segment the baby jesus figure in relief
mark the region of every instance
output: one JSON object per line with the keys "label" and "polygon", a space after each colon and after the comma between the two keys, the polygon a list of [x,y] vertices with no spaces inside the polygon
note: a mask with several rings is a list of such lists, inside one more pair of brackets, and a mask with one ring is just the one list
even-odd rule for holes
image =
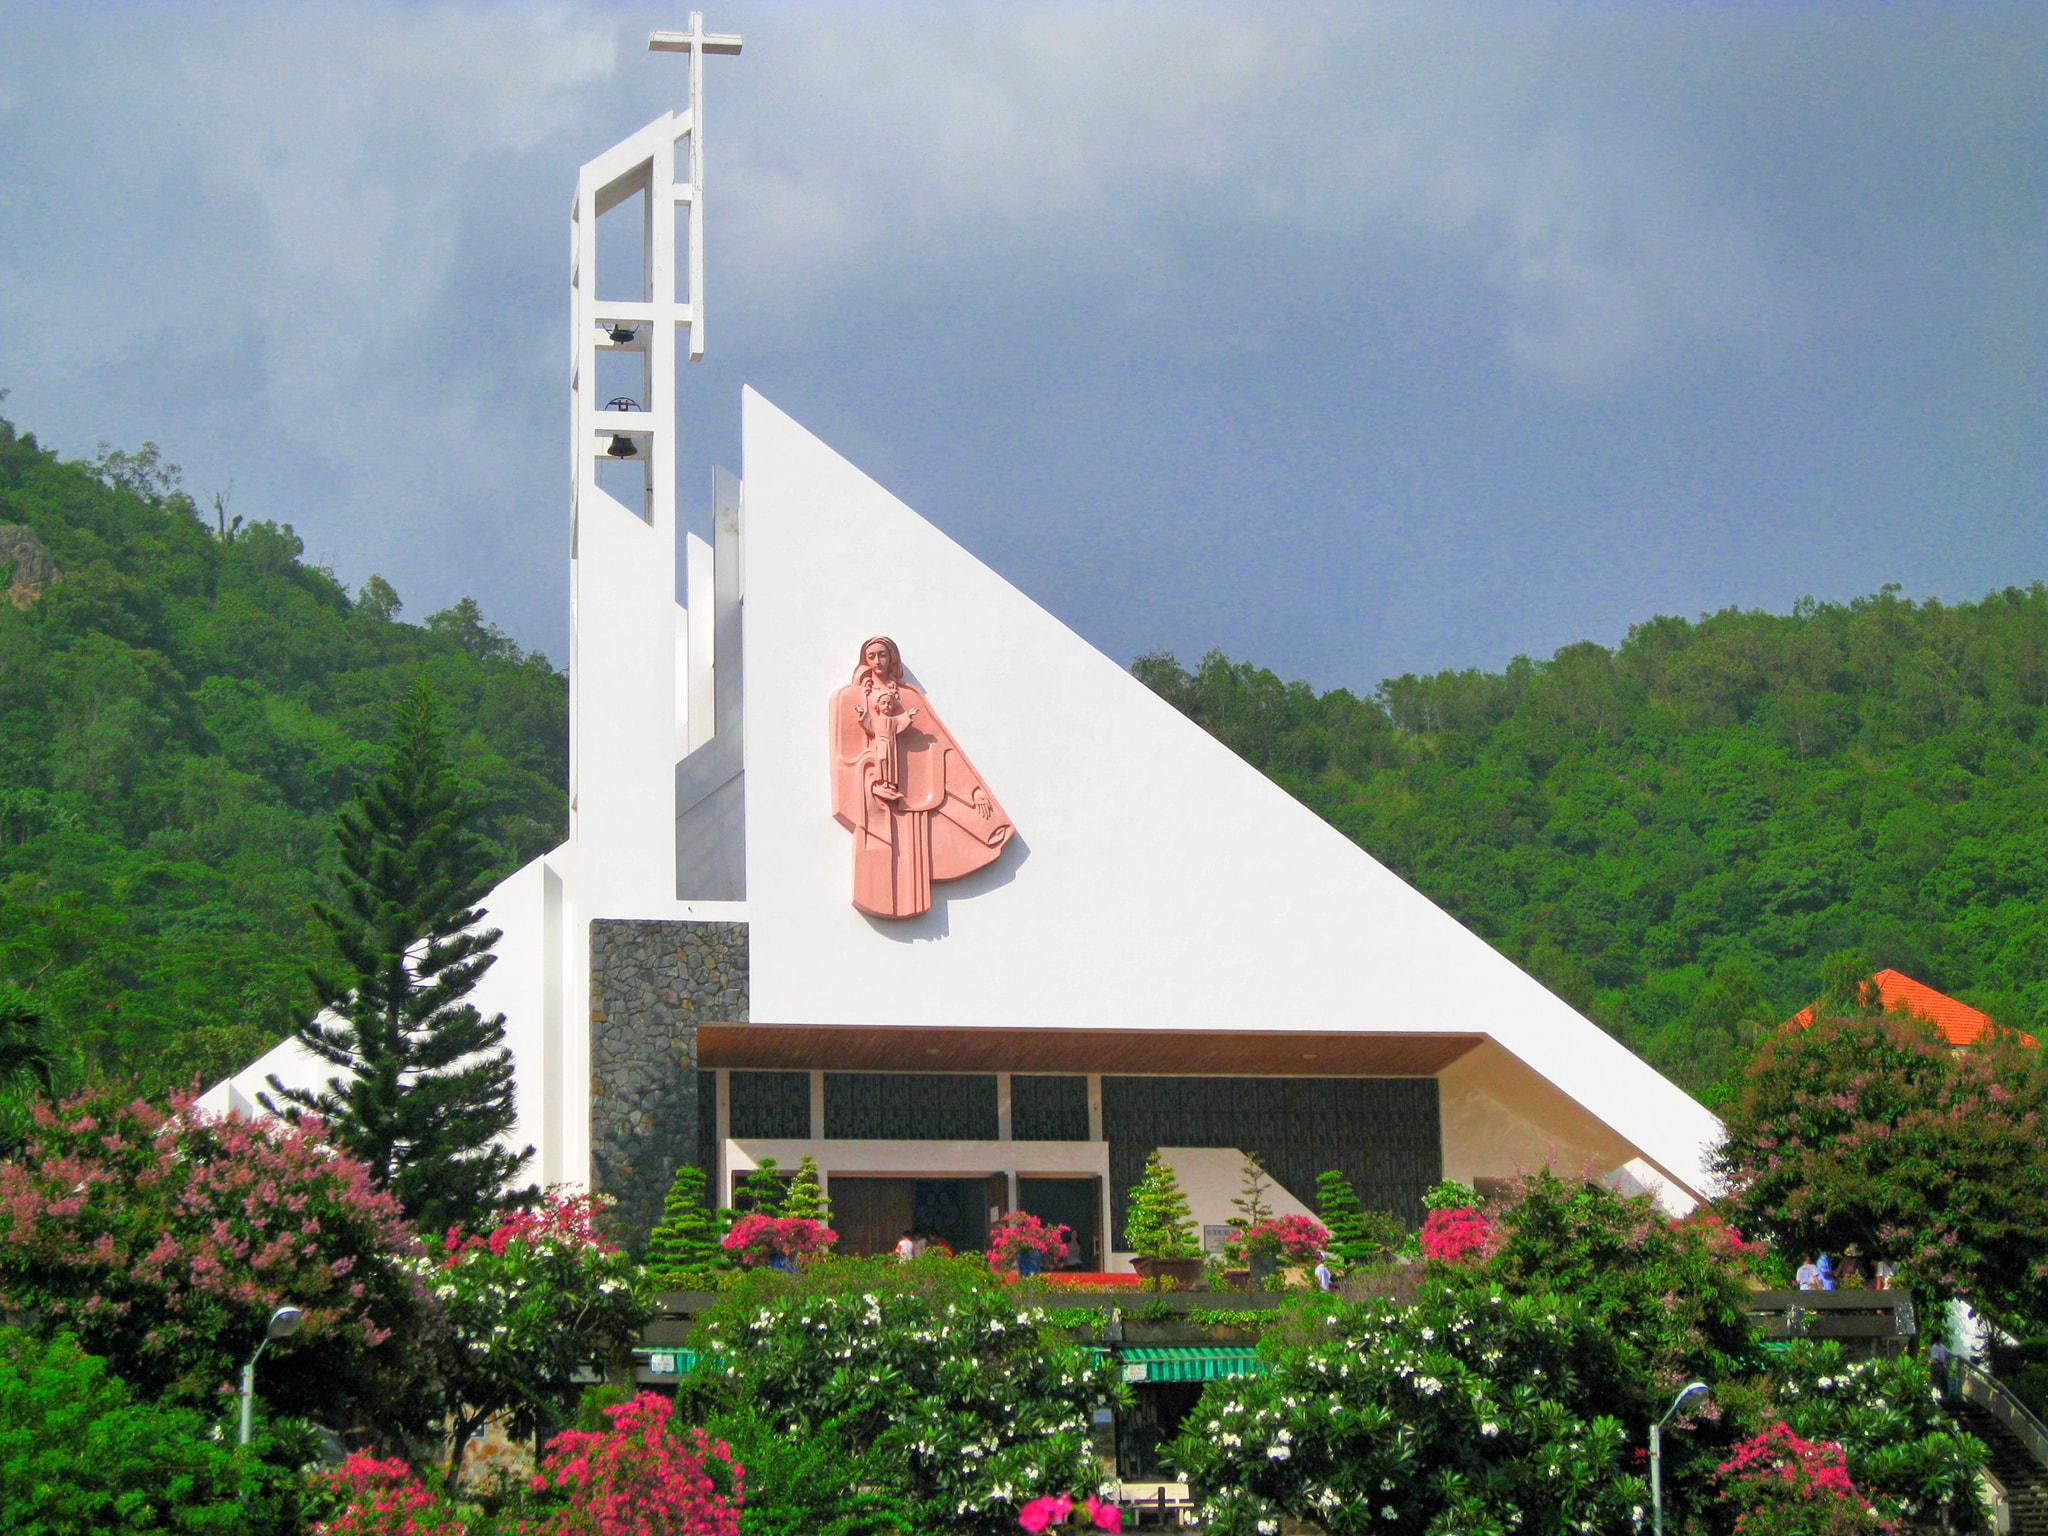
{"label": "baby jesus figure in relief", "polygon": [[912,727],[918,711],[901,709],[899,692],[892,688],[881,688],[871,695],[863,723],[872,740],[870,753],[877,770],[871,792],[879,799],[895,802],[902,800],[902,764],[899,740],[902,733]]}

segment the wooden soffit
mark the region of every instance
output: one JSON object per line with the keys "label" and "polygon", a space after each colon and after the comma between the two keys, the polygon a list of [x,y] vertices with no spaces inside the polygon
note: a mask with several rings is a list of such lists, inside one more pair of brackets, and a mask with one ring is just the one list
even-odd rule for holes
{"label": "wooden soffit", "polygon": [[1175,1076],[1434,1076],[1480,1042],[1476,1035],[1242,1031],[1115,1030],[705,1024],[698,1027],[699,1062],[702,1067],[763,1070],[948,1071]]}

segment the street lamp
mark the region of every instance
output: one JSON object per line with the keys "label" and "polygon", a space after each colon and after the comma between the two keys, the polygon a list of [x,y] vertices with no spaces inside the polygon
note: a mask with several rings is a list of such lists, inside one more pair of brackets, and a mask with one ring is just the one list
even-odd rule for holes
{"label": "street lamp", "polygon": [[1697,1381],[1688,1384],[1681,1389],[1662,1418],[1651,1426],[1649,1432],[1649,1452],[1653,1526],[1653,1536],[1663,1536],[1661,1457],[1661,1436],[1663,1428],[1689,1399],[1709,1390],[1707,1383]]}
{"label": "street lamp", "polygon": [[255,1371],[256,1365],[269,1342],[290,1337],[298,1331],[303,1319],[303,1313],[298,1307],[288,1305],[277,1308],[268,1321],[264,1338],[244,1366],[241,1374],[239,1444],[246,1447],[251,1441]]}

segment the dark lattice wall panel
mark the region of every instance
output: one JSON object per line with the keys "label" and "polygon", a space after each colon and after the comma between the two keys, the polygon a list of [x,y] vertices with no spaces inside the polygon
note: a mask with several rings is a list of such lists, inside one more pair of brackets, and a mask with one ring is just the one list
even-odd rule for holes
{"label": "dark lattice wall panel", "polygon": [[696,1165],[707,1175],[710,1191],[719,1188],[720,1158],[721,1148],[717,1132],[716,1073],[704,1069],[696,1074],[698,1103]]}
{"label": "dark lattice wall panel", "polygon": [[1089,1141],[1087,1078],[1079,1076],[1011,1076],[1012,1138],[1021,1141]]}
{"label": "dark lattice wall panel", "polygon": [[1437,1082],[1432,1078],[1363,1079],[1103,1077],[1104,1134],[1108,1142],[1115,1245],[1122,1249],[1129,1189],[1141,1178],[1149,1151],[1160,1146],[1235,1147],[1256,1154],[1273,1178],[1313,1211],[1318,1174],[1334,1167],[1347,1175],[1365,1206],[1391,1212],[1412,1226],[1421,1222],[1420,1196],[1441,1177],[1441,1140]]}
{"label": "dark lattice wall panel", "polygon": [[729,1135],[736,1139],[762,1138],[807,1139],[811,1135],[809,1073],[800,1071],[790,1072],[736,1071],[729,1073]]}
{"label": "dark lattice wall panel", "polygon": [[941,1140],[996,1140],[998,1136],[997,1081],[993,1074],[826,1073],[825,1078],[825,1137],[832,1139]]}

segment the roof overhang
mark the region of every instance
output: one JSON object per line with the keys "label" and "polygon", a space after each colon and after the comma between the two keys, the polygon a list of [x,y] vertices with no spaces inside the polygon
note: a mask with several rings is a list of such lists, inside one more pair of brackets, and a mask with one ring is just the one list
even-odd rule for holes
{"label": "roof overhang", "polygon": [[697,1029],[700,1066],[760,1070],[950,1071],[1182,1076],[1433,1076],[1479,1044],[1481,1036],[1460,1034],[1175,1030],[1142,1030],[704,1024]]}

